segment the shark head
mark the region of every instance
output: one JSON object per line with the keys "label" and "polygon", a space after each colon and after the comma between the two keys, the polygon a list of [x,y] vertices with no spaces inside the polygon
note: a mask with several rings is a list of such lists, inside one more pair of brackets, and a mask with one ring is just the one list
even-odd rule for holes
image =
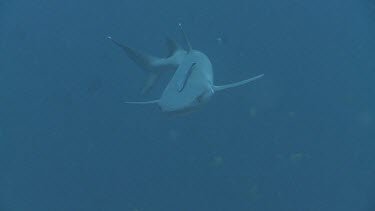
{"label": "shark head", "polygon": [[149,80],[147,81],[146,88],[149,89],[155,82],[160,74],[165,71],[174,71],[173,75],[159,99],[150,101],[138,102],[125,102],[132,104],[158,104],[162,112],[182,113],[186,111],[194,110],[207,102],[215,92],[242,85],[255,80],[263,76],[263,74],[258,76],[241,81],[220,86],[214,85],[213,80],[213,72],[212,65],[207,55],[200,51],[192,49],[191,45],[180,24],[180,28],[183,34],[188,47],[188,51],[183,49],[173,41],[169,39],[167,41],[169,52],[168,57],[164,58],[160,58],[149,56],[122,44],[109,37],[113,42],[124,50],[131,59],[149,73]]}
{"label": "shark head", "polygon": [[173,112],[193,109],[198,107],[207,102],[214,93],[213,84],[213,74],[211,62],[205,54],[196,50],[190,50],[185,56],[182,62],[176,70],[172,78],[163,92],[158,103],[162,111],[167,112]]}

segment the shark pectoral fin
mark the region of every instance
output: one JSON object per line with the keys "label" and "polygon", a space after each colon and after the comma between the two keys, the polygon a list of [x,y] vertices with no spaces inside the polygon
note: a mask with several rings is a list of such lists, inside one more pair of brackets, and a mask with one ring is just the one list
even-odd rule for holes
{"label": "shark pectoral fin", "polygon": [[215,84],[213,87],[214,91],[219,91],[224,90],[226,89],[235,87],[240,86],[253,81],[258,79],[264,76],[264,74],[263,74],[256,76],[245,80],[229,84],[219,86],[215,86]]}
{"label": "shark pectoral fin", "polygon": [[134,101],[129,101],[123,103],[130,104],[154,104],[159,102],[161,100],[157,99],[159,100],[145,101],[136,102]]}

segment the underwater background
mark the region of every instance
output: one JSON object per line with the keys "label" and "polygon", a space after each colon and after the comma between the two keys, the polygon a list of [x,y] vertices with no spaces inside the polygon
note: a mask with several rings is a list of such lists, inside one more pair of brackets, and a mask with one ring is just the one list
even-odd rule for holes
{"label": "underwater background", "polygon": [[[108,1],[88,0],[0,0],[0,211],[7,211],[108,211],[337,211],[375,211],[375,2],[371,0],[345,0],[287,1],[268,0],[248,1],[200,0],[156,1],[142,0]],[[253,83],[216,94],[201,110],[180,116],[165,115],[154,105],[130,105],[122,103],[127,100],[151,100],[159,97],[171,76],[166,74],[152,92],[144,96],[140,94],[146,74],[128,58],[124,52],[107,39],[109,35],[130,46],[155,56],[166,56],[165,37],[170,36],[184,46],[183,37],[177,26],[180,21],[183,25],[193,47],[206,53],[213,63],[216,84],[225,84],[264,73],[265,77]]]}

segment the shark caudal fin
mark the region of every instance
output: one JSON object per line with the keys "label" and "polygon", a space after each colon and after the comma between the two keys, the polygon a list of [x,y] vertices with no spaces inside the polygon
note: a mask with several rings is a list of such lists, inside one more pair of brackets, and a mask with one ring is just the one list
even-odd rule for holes
{"label": "shark caudal fin", "polygon": [[138,65],[144,69],[150,71],[157,66],[157,60],[161,60],[159,58],[147,55],[142,53],[123,44],[113,39],[112,37],[108,36],[108,40],[109,39],[115,44],[119,47],[123,49],[129,58],[135,62]]}
{"label": "shark caudal fin", "polygon": [[108,36],[111,41],[119,47],[123,49],[129,58],[148,73],[148,77],[142,91],[143,94],[149,91],[155,84],[161,73],[167,70],[172,70],[177,69],[178,65],[174,58],[175,53],[180,50],[179,46],[171,39],[167,39],[167,44],[169,53],[167,58],[161,58],[150,56],[134,49],[127,46],[113,39],[112,37]]}
{"label": "shark caudal fin", "polygon": [[240,86],[253,81],[258,79],[264,76],[264,74],[262,74],[257,76],[241,81],[237,82],[224,85],[219,86],[215,86],[215,84],[213,87],[214,91],[219,91],[235,87]]}

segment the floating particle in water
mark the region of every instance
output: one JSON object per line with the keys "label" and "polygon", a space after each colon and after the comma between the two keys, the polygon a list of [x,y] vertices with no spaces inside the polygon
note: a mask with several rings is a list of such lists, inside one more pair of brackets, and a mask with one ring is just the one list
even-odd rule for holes
{"label": "floating particle in water", "polygon": [[224,160],[222,156],[215,156],[213,157],[213,161],[212,161],[214,166],[221,166],[223,164]]}
{"label": "floating particle in water", "polygon": [[223,36],[219,36],[216,38],[216,42],[218,45],[222,45],[226,43],[227,43],[227,39]]}

